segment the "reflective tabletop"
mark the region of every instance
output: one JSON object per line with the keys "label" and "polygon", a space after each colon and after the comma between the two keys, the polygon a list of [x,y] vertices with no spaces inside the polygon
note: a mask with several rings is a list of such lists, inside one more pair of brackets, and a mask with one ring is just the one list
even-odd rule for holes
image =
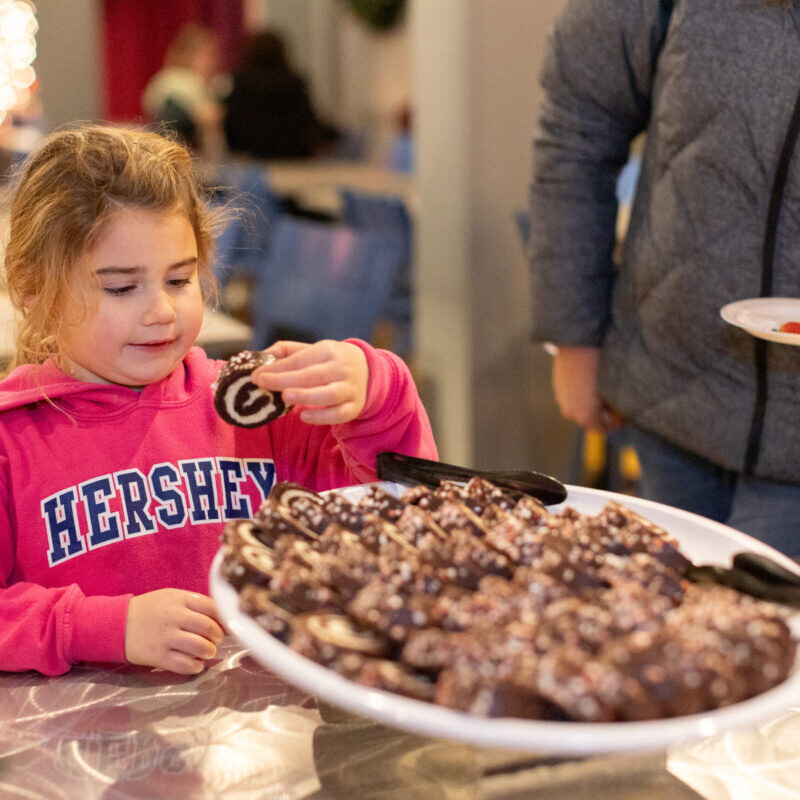
{"label": "reflective tabletop", "polygon": [[800,797],[800,710],[788,710],[785,716],[755,731],[734,733],[667,753],[565,759],[491,750],[426,738],[373,723],[321,703],[264,669],[232,638],[225,639],[205,673],[192,678],[146,669],[79,666],[66,675],[48,678],[34,673],[0,673],[0,798],[110,800],[133,798],[264,798],[268,800],[378,799],[471,800],[564,799],[667,800]]}

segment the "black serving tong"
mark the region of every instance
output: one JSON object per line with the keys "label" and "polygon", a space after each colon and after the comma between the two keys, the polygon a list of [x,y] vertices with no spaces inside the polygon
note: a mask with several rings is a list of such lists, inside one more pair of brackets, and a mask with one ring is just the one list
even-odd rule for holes
{"label": "black serving tong", "polygon": [[500,488],[509,492],[531,495],[547,505],[563,502],[567,496],[566,485],[554,478],[537,472],[520,470],[514,471],[498,471],[473,469],[392,452],[381,452],[376,459],[376,473],[379,479],[414,484],[421,484],[435,489],[441,480],[466,481],[473,477],[481,477],[491,482]]}
{"label": "black serving tong", "polygon": [[741,552],[734,555],[731,568],[712,565],[691,565],[684,575],[687,579],[695,583],[711,583],[729,587],[757,598],[800,608],[800,573],[789,570],[766,556],[751,552]]}

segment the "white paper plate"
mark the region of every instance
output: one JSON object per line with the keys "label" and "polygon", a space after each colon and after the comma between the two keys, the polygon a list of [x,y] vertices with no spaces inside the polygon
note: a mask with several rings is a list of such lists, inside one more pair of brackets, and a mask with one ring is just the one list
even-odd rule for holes
{"label": "white paper plate", "polygon": [[[738,728],[749,727],[779,716],[800,700],[800,669],[797,664],[785,682],[755,698],[708,713],[653,721],[605,723],[552,722],[507,718],[487,719],[359,685],[303,657],[265,632],[255,621],[238,610],[238,594],[219,573],[221,552],[212,563],[210,578],[211,593],[227,629],[249,648],[257,660],[290,682],[331,703],[377,721],[425,735],[506,749],[565,754],[589,754],[660,749]],[[733,553],[747,549],[769,556],[792,570],[798,565],[771,548],[738,531],[681,510],[637,498],[596,490],[570,486],[566,503],[587,514],[597,513],[609,499],[616,499],[669,531],[679,541],[682,551],[695,562],[729,565]],[[363,486],[339,490],[355,502],[365,490]],[[792,619],[796,635],[800,630],[800,614]],[[398,485],[385,483],[380,485],[397,491]]]}
{"label": "white paper plate", "polygon": [[780,332],[779,329],[783,323],[793,321],[800,322],[800,299],[796,298],[765,297],[741,300],[725,305],[720,311],[721,317],[730,324],[742,328],[754,336],[774,342],[800,346],[800,334]]}

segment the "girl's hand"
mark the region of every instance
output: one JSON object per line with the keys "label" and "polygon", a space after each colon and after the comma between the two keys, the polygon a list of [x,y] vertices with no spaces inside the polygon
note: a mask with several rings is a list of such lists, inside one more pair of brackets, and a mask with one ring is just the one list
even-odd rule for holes
{"label": "girl's hand", "polygon": [[277,360],[254,370],[251,380],[256,386],[272,391],[280,391],[286,405],[303,406],[300,419],[311,424],[326,425],[341,424],[357,418],[365,406],[369,372],[365,354],[358,345],[332,340],[324,340],[311,344],[280,340],[267,349]]}
{"label": "girl's hand", "polygon": [[125,654],[129,663],[160,668],[181,674],[196,674],[202,672],[205,665],[203,660],[212,658],[223,636],[213,601],[207,596],[183,590],[167,588],[136,596],[131,599],[128,610],[125,640]]}

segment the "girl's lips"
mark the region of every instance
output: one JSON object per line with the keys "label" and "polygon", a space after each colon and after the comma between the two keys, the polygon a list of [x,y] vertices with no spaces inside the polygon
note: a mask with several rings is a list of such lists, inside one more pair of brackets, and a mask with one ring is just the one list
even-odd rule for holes
{"label": "girl's lips", "polygon": [[173,339],[171,340],[165,340],[150,342],[136,343],[132,343],[131,346],[138,348],[154,349],[168,346],[173,344],[175,340]]}

